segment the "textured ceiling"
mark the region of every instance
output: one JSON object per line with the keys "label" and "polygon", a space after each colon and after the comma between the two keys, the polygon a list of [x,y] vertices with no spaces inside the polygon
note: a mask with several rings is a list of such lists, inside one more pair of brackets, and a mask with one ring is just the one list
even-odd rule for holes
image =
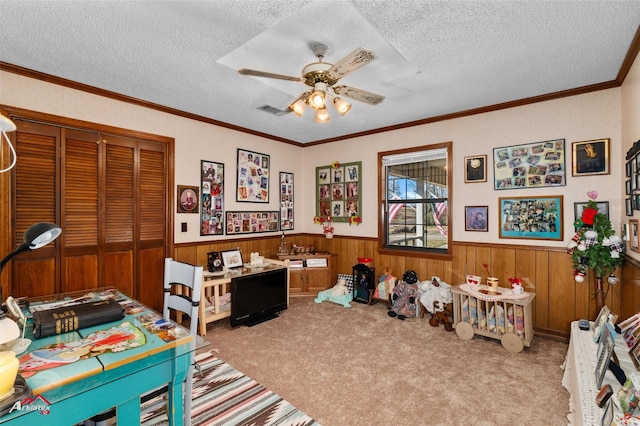
{"label": "textured ceiling", "polygon": [[[616,80],[640,24],[640,2],[636,1],[459,1],[311,1],[289,0],[172,1],[5,1],[0,1],[0,62],[56,76],[144,101],[297,143],[320,141],[455,113]],[[353,100],[350,114],[340,118],[330,106],[331,122],[316,124],[309,110],[300,118],[291,113],[279,116],[258,109],[266,104],[282,111],[308,88],[303,83],[239,75],[237,69],[248,68],[297,77],[305,65],[316,60],[309,46],[321,42],[330,47],[324,60],[333,64],[361,46],[376,52],[378,59],[340,79],[340,83],[386,96],[383,103],[374,106]]]}

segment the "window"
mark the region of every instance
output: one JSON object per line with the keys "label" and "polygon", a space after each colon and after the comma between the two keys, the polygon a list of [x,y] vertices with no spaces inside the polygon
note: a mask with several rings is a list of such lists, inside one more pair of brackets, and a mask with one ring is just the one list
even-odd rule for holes
{"label": "window", "polygon": [[379,154],[380,171],[381,175],[380,203],[382,207],[382,219],[380,225],[379,241],[381,251],[404,251],[416,253],[450,255],[449,202],[451,195],[451,178],[450,174],[451,142],[404,150],[383,152]]}

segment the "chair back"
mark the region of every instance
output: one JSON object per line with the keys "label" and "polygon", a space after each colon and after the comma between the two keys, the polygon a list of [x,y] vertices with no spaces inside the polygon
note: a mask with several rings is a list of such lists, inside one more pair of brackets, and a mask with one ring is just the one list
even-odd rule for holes
{"label": "chair back", "polygon": [[199,305],[201,300],[203,273],[203,266],[196,266],[166,258],[165,260],[164,279],[164,297],[163,316],[169,320],[170,309],[181,312],[190,316],[190,330],[192,334],[197,334]]}

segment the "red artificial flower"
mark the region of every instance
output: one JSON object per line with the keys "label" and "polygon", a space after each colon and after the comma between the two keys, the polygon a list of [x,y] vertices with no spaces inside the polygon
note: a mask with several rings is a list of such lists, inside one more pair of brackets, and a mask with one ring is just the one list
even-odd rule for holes
{"label": "red artificial flower", "polygon": [[598,212],[598,210],[596,209],[587,207],[583,209],[582,218],[582,222],[587,225],[593,225],[595,216]]}

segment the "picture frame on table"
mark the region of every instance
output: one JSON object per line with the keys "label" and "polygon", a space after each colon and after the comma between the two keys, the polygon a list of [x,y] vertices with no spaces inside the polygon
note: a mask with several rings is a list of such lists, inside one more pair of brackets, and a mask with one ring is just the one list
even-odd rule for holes
{"label": "picture frame on table", "polygon": [[594,322],[593,331],[593,339],[595,343],[598,343],[605,323],[609,322],[609,316],[611,313],[610,308],[605,304],[600,310]]}
{"label": "picture frame on table", "polygon": [[617,324],[621,331],[622,332],[624,332],[629,329],[635,325],[640,323],[640,312],[633,315],[622,321]]}
{"label": "picture frame on table", "polygon": [[536,188],[566,185],[565,156],[565,138],[518,145],[493,148],[494,172],[494,190]]}
{"label": "picture frame on table", "polygon": [[640,371],[640,341],[637,341],[634,346],[633,346],[629,352],[629,354],[636,368],[636,370]]}
{"label": "picture frame on table", "polygon": [[241,251],[239,249],[230,250],[222,251],[220,253],[223,263],[224,267],[229,268],[235,268],[240,267],[244,265],[243,263]]}
{"label": "picture frame on table", "polygon": [[465,206],[465,231],[471,231],[488,232],[488,206]]}
{"label": "picture frame on table", "polygon": [[563,195],[555,196],[509,197],[502,197],[498,198],[499,220],[499,238],[509,238],[551,240],[563,240]]}
{"label": "picture frame on table", "polygon": [[610,139],[603,139],[575,142],[572,143],[572,161],[573,159],[572,176],[578,176],[603,175],[610,174],[609,143]]}
{"label": "picture frame on table", "polygon": [[609,397],[609,398],[605,404],[603,415],[601,421],[601,426],[609,426],[613,423],[614,417],[614,409],[613,398]]}
{"label": "picture frame on table", "polygon": [[615,333],[611,324],[607,322],[605,322],[599,344],[596,359],[595,377],[596,389],[600,389],[602,387],[602,383],[612,357],[615,344]]}
{"label": "picture frame on table", "polygon": [[475,156],[469,156],[465,157],[465,183],[487,182],[487,155],[477,155]]}

